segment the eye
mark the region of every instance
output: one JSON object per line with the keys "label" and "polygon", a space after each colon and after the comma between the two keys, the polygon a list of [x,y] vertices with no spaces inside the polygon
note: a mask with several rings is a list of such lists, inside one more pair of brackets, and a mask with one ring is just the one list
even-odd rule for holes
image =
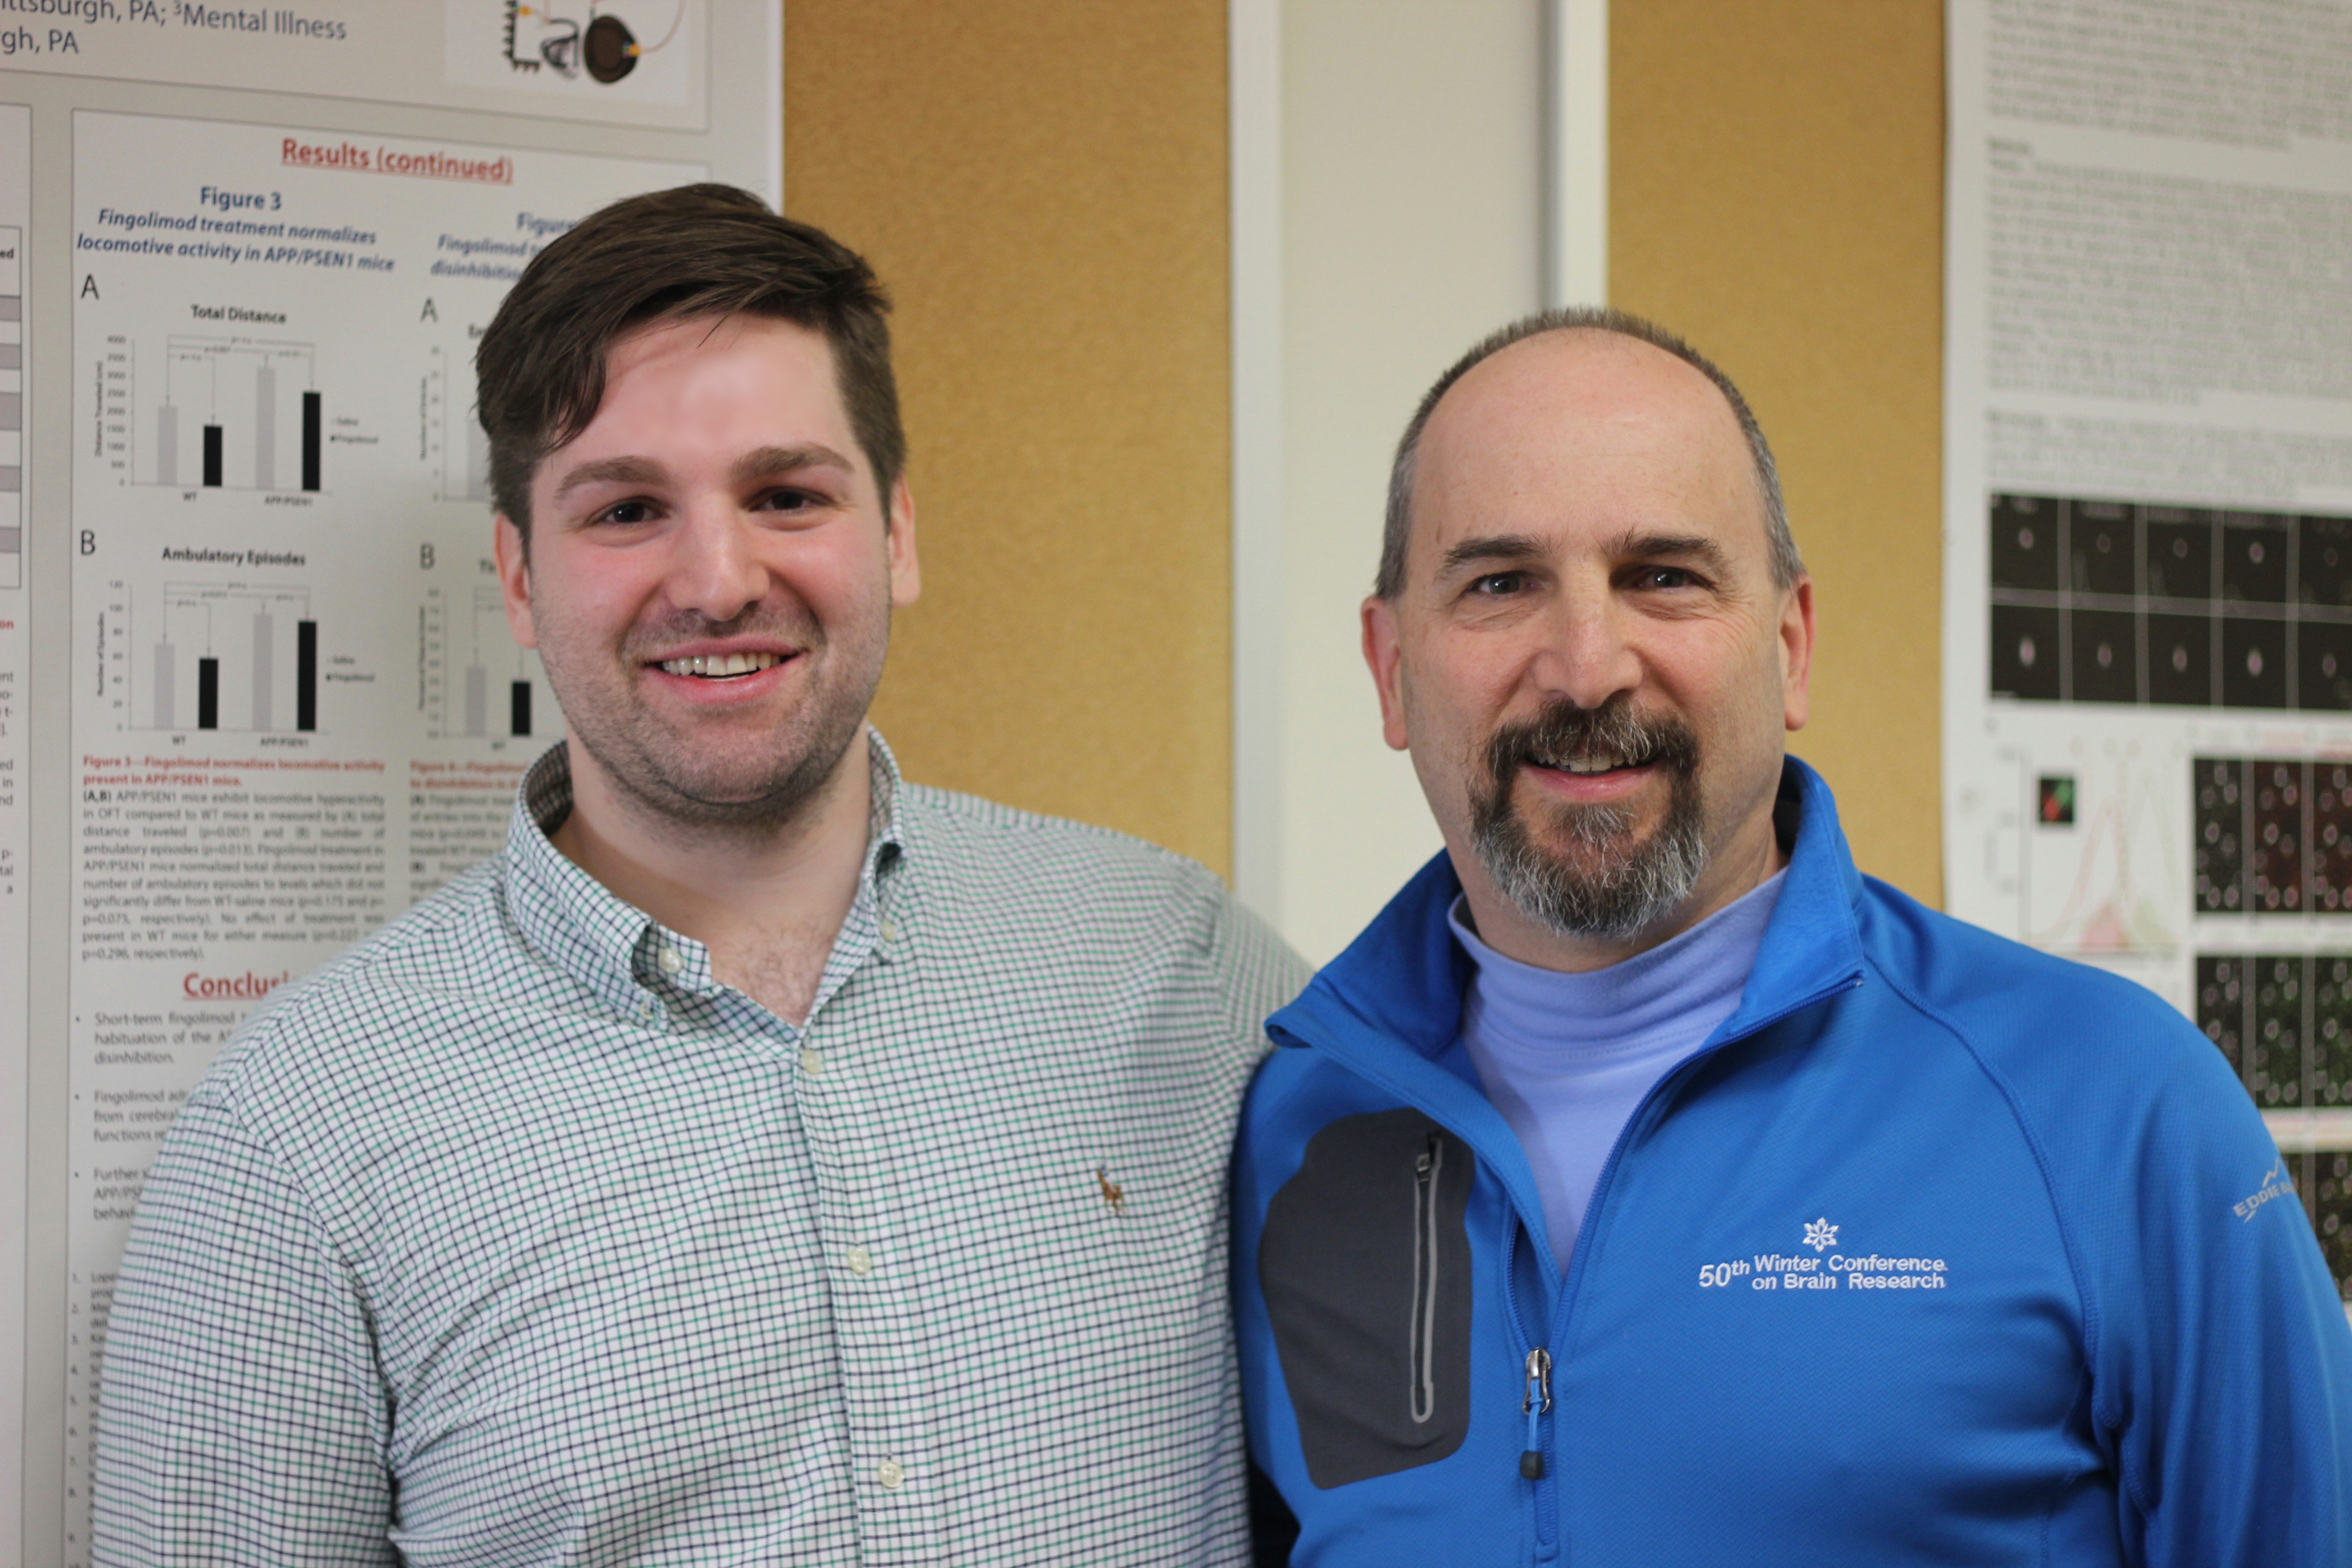
{"label": "eye", "polygon": [[796,489],[781,489],[764,492],[753,504],[754,509],[782,512],[789,514],[812,510],[820,504],[822,499],[807,490]]}
{"label": "eye", "polygon": [[604,510],[593,521],[625,526],[640,524],[652,521],[654,514],[653,503],[643,499],[633,499],[616,503]]}
{"label": "eye", "polygon": [[1499,597],[1521,592],[1527,585],[1527,574],[1516,570],[1485,574],[1472,580],[1468,586],[1468,593],[1475,596]]}
{"label": "eye", "polygon": [[1635,586],[1654,590],[1672,590],[1697,585],[1699,580],[1695,574],[1685,568],[1667,566],[1644,566],[1635,574]]}

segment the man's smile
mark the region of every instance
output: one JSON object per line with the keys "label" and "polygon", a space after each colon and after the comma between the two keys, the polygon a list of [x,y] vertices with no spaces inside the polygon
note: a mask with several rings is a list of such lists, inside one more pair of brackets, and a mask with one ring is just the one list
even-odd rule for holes
{"label": "man's smile", "polygon": [[707,638],[655,647],[636,662],[650,687],[695,708],[735,710],[749,702],[761,702],[806,679],[809,649],[770,637],[737,638]]}
{"label": "man's smile", "polygon": [[712,679],[726,679],[754,674],[782,662],[784,656],[771,652],[740,653],[689,656],[657,661],[656,667],[667,674]]}
{"label": "man's smile", "polygon": [[1553,771],[1582,775],[1591,775],[1644,767],[1656,760],[1658,748],[1651,744],[1635,752],[1596,746],[1552,754],[1531,752],[1527,760],[1534,765]]}

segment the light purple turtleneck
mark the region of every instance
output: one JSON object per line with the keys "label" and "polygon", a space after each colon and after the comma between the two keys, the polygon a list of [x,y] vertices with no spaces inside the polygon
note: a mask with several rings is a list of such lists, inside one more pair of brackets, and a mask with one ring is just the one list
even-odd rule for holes
{"label": "light purple turtleneck", "polygon": [[1780,895],[1783,872],[1655,949],[1601,970],[1579,973],[1553,972],[1520,963],[1489,949],[1471,928],[1467,906],[1458,896],[1449,915],[1452,929],[1475,964],[1464,998],[1462,1040],[1489,1099],[1517,1134],[1534,1173],[1555,1258],[1565,1270],[1594,1186],[1622,1127],[1654,1083],[1701,1047],[1737,1005]]}

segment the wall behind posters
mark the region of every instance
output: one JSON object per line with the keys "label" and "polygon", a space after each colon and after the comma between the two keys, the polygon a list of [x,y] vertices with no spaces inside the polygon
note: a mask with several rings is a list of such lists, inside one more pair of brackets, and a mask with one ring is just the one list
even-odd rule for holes
{"label": "wall behind posters", "polygon": [[1932,900],[1940,885],[1936,813],[1941,9],[1931,0],[1856,7],[1582,5],[1581,0],[1184,1],[1146,7],[1016,0],[944,9],[900,0],[797,0],[787,9],[788,207],[868,249],[896,290],[927,597],[901,619],[877,716],[918,776],[1143,834],[1226,870],[1310,957],[1328,956],[1436,842],[1407,765],[1378,744],[1371,692],[1356,657],[1353,606],[1370,575],[1386,450],[1423,384],[1484,330],[1545,300],[1547,177],[1544,51],[1563,46],[1561,16],[1591,10],[1610,108],[1602,141],[1610,298],[1691,332],[1750,387],[1781,452],[1801,539],[1822,586],[1824,639],[1815,721],[1797,746],[1831,773],[1864,865]]}
{"label": "wall behind posters", "polygon": [[1824,771],[1862,868],[1934,904],[1943,897],[1939,816],[1942,409],[1943,9],[1940,0],[1885,0],[1870,5],[1821,5],[1802,0],[1645,0],[1611,7],[1611,301],[1685,332],[1739,382],[1775,447],[1798,543],[1817,582],[1820,627],[1812,721],[1790,748]]}
{"label": "wall behind posters", "polygon": [[113,1271],[146,1169],[180,1101],[250,1007],[498,846],[516,776],[563,725],[541,672],[508,638],[490,575],[484,444],[472,416],[472,342],[527,258],[588,212],[622,195],[709,176],[777,194],[779,26],[762,0],[316,0],[296,11],[121,4],[0,26],[0,1146],[26,1152],[0,1169],[0,1564],[86,1563],[92,1415]]}
{"label": "wall behind posters", "polygon": [[860,247],[891,288],[925,596],[898,618],[876,719],[911,776],[1140,834],[1226,871],[1230,856],[1224,0],[998,0],[961,7],[903,0],[793,0],[786,6],[786,209]]}

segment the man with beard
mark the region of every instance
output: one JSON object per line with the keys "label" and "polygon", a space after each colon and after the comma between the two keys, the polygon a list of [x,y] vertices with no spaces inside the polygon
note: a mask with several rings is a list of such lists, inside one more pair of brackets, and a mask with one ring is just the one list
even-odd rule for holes
{"label": "man with beard", "polygon": [[94,1557],[104,1563],[1221,1563],[1245,1557],[1244,1481],[1228,1309],[1224,1194],[1232,1125],[1270,1012],[1305,976],[1202,868],[1130,839],[905,783],[866,720],[895,608],[915,598],[918,559],[881,291],[857,256],[737,190],[698,185],[622,202],[589,218],[531,262],[479,344],[480,411],[491,441],[497,565],[515,637],[540,652],[571,731],[525,777],[504,851],[265,1009],[191,1097],[149,1179],[115,1298],[104,1364]]}
{"label": "man with beard", "polygon": [[2220,1052],[2148,991],[1966,928],[1856,874],[1823,781],[1783,751],[1806,715],[1815,610],[1763,437],[1730,381],[1670,334],[1616,313],[1537,316],[1483,342],[1436,383],[1399,446],[1379,582],[1362,617],[1388,743],[1409,751],[1446,847],[1288,1009],[1244,1109],[1236,1176],[1238,1324],[1268,1559],[1292,1536],[1297,1563],[2352,1563],[2352,1333],[2276,1148]]}

